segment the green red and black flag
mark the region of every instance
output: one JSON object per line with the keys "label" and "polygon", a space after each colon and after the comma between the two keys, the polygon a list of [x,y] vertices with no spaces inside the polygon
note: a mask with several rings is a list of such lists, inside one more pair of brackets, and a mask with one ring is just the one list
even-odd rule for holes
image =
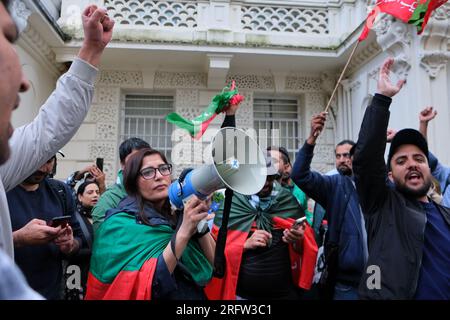
{"label": "green red and black flag", "polygon": [[245,99],[243,96],[239,94],[234,81],[232,81],[231,85],[224,88],[220,94],[216,95],[203,113],[192,120],[187,119],[176,113],[171,113],[166,116],[166,120],[180,128],[188,131],[192,138],[196,139],[200,138],[217,115],[225,111],[227,107],[238,104]]}
{"label": "green red and black flag", "polygon": [[449,0],[420,0],[414,12],[411,17],[407,22],[416,26],[418,30],[418,34],[421,34],[425,28],[432,13],[438,8],[447,2]]}
{"label": "green red and black flag", "polygon": [[[158,258],[171,240],[174,230],[167,225],[150,226],[136,223],[136,219],[134,215],[122,212],[115,215],[105,220],[99,229],[92,251],[91,263],[87,286],[86,300],[146,300],[151,299],[152,284]],[[204,255],[198,243],[190,240],[180,259],[198,285],[203,286],[209,281],[212,275],[212,267]]]}
{"label": "green red and black flag", "polygon": [[[250,232],[256,229],[262,229],[271,232],[272,228],[284,229],[287,225],[291,226],[293,220],[305,215],[303,211],[296,200],[289,191],[278,184],[274,184],[274,191],[278,193],[269,208],[262,212],[255,208],[251,205],[247,196],[236,193],[233,196],[228,225],[228,231],[225,249],[226,264],[224,278],[219,278],[213,277],[205,289],[206,296],[212,300],[236,300],[236,294],[237,284],[244,246]],[[214,224],[212,232],[214,237],[217,237],[218,231],[222,223],[223,208],[223,204],[215,215]],[[281,225],[279,221],[284,221],[288,224]],[[304,247],[304,251],[309,252],[309,248]],[[293,281],[299,283],[298,280],[293,278]],[[301,284],[308,284],[304,280]],[[314,246],[317,254],[317,245]]]}
{"label": "green red and black flag", "polygon": [[363,31],[359,38],[359,42],[365,40],[373,26],[378,13],[383,12],[388,14],[402,21],[416,26],[418,30],[418,34],[422,33],[431,15],[435,10],[448,1],[449,0],[378,0],[373,10],[369,14],[366,20],[366,23]]}

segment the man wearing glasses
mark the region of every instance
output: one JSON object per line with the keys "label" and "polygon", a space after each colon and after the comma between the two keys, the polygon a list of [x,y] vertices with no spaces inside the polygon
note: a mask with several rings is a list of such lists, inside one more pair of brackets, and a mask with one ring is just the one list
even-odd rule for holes
{"label": "man wearing glasses", "polygon": [[335,276],[327,278],[325,289],[321,291],[321,298],[340,300],[357,300],[357,290],[367,257],[367,236],[365,231],[364,220],[360,209],[358,196],[356,191],[353,177],[351,149],[355,143],[350,140],[345,140],[336,145],[335,153],[337,174],[331,175],[325,175],[312,171],[310,166],[313,158],[313,153],[318,135],[324,127],[327,114],[323,112],[312,117],[311,124],[311,134],[297,154],[291,176],[295,184],[310,197],[324,208],[328,216],[328,229],[324,245],[325,253],[333,251],[339,259],[335,264],[331,263],[331,258],[327,260],[329,272],[335,272]]}

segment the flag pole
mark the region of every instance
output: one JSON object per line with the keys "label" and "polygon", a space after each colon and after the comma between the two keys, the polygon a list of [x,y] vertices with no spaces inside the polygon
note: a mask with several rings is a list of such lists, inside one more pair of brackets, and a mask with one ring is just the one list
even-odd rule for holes
{"label": "flag pole", "polygon": [[[352,51],[342,72],[341,73],[339,78],[335,86],[331,96],[324,111],[325,112],[327,112],[335,95],[341,81],[349,65],[352,58],[355,53],[358,46],[361,41],[358,38],[358,40]],[[314,132],[314,137],[318,137],[318,134],[319,136],[321,130],[318,130]]]}
{"label": "flag pole", "polygon": [[327,112],[335,95],[341,81],[349,65],[352,58],[355,53],[360,41],[358,40],[355,45],[342,72],[337,82],[330,98],[324,111],[325,112]]}

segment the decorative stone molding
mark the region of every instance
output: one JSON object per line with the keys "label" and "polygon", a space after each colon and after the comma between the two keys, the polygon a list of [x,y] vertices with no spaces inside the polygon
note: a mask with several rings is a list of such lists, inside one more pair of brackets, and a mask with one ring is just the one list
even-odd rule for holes
{"label": "decorative stone molding", "polygon": [[448,2],[438,8],[435,12],[432,18],[438,21],[446,20],[450,18],[450,2]]}
{"label": "decorative stone molding", "polygon": [[322,72],[320,77],[321,85],[320,84],[321,89],[329,95],[331,95],[336,84],[336,78],[331,74],[326,72]]}
{"label": "decorative stone molding", "polygon": [[113,161],[109,160],[110,161],[106,160],[104,161],[103,170],[104,174],[105,172],[106,180],[106,185],[109,186],[115,183],[114,177],[116,177],[117,171],[115,170],[115,166]]}
{"label": "decorative stone molding", "polygon": [[365,48],[360,52],[353,57],[348,70],[348,74],[351,74],[357,69],[368,62],[370,60],[381,52],[382,50],[380,46],[377,42],[374,41]]}
{"label": "decorative stone molding", "polygon": [[378,81],[379,71],[380,71],[380,67],[376,67],[376,68],[369,72],[367,74],[368,79],[372,79],[373,80]]}
{"label": "decorative stone molding", "polygon": [[376,32],[377,37],[382,37],[386,35],[388,33],[391,26],[395,20],[396,19],[392,16],[384,13],[380,13],[382,14],[379,14],[372,28],[372,30]]}
{"label": "decorative stone molding", "polygon": [[106,104],[118,104],[120,99],[120,90],[121,89],[112,87],[112,88],[100,86],[99,86],[95,88],[93,103]]}
{"label": "decorative stone molding", "polygon": [[205,88],[207,81],[207,76],[205,73],[183,72],[167,72],[157,71],[155,74],[154,87],[157,88]]}
{"label": "decorative stone molding", "polygon": [[377,40],[383,51],[387,51],[390,55],[394,57],[395,61],[392,67],[392,71],[396,74],[398,78],[406,78],[411,67],[410,61],[410,57],[412,38],[410,26],[400,21],[396,21],[390,16],[385,22],[381,23],[382,27],[378,26],[375,29],[377,33]]}
{"label": "decorative stone molding", "polygon": [[111,160],[115,160],[116,158],[116,143],[114,142],[98,142],[94,141],[96,142],[91,142],[89,145],[89,157],[90,159],[94,159],[98,157],[102,157],[105,159]]}
{"label": "decorative stone molding", "polygon": [[186,109],[195,108],[199,108],[198,103],[199,105],[199,94],[198,90],[192,89],[177,89],[176,91],[175,102],[175,107],[178,113],[181,109],[186,108]]}
{"label": "decorative stone molding", "polygon": [[98,122],[96,128],[96,139],[100,141],[109,140],[114,140],[114,142],[117,138],[117,134],[118,130],[116,122]]}
{"label": "decorative stone molding", "polygon": [[361,82],[358,80],[354,80],[356,81],[351,82],[349,88],[350,86],[350,90],[358,90],[361,85]]}
{"label": "decorative stone molding", "polygon": [[23,32],[27,27],[28,23],[28,18],[32,13],[27,7],[23,1],[19,0],[14,0],[16,1],[11,1],[8,8],[12,18],[18,29],[19,33]]}
{"label": "decorative stone molding", "polygon": [[129,87],[138,88],[143,86],[143,77],[141,71],[126,71],[110,70],[102,71],[99,76],[98,80],[97,85],[110,86],[119,86],[124,88]]}
{"label": "decorative stone molding", "polygon": [[253,128],[254,124],[253,113],[254,115],[253,108],[253,92],[249,91],[240,91],[240,92],[245,98],[243,102],[241,102],[238,112],[236,114],[236,123],[237,127],[242,129],[245,130],[249,128]]}
{"label": "decorative stone molding", "polygon": [[271,91],[275,90],[275,86],[273,77],[271,76],[246,75],[235,74],[230,74],[227,78],[227,83],[229,83],[235,79],[236,85],[239,89],[262,90],[267,90]]}
{"label": "decorative stone molding", "polygon": [[87,116],[85,121],[88,122],[95,122],[116,123],[118,122],[119,109],[118,105],[105,105],[93,104]]}
{"label": "decorative stone molding", "polygon": [[197,28],[197,4],[192,1],[159,1],[141,0],[137,1],[123,0],[106,0],[105,3],[109,15],[114,18],[117,24],[142,26],[159,27],[193,28]]}
{"label": "decorative stone molding", "polygon": [[427,72],[430,78],[433,79],[437,77],[441,69],[444,68],[450,58],[449,45],[450,47],[450,3],[446,3],[437,9],[428,23],[427,27],[426,27],[420,40],[422,50],[419,55],[420,60],[420,64]]}
{"label": "decorative stone molding", "polygon": [[[331,170],[334,164],[333,154],[334,146],[334,121],[327,122],[326,127],[318,139],[316,148],[314,149],[313,167],[323,173]],[[325,97],[323,92],[311,92],[309,93],[305,93],[305,108],[303,124],[305,128],[310,128],[310,120],[314,114],[316,114],[324,110],[326,101]],[[305,130],[308,135],[309,130]],[[299,137],[301,141],[304,137]]]}
{"label": "decorative stone molding", "polygon": [[321,78],[309,77],[298,75],[290,75],[286,77],[286,90],[289,91],[301,92],[314,91],[318,91],[322,90],[322,82]]}
{"label": "decorative stone molding", "polygon": [[318,141],[314,150],[314,157],[312,162],[312,166],[314,170],[320,172],[324,174],[329,171],[335,168],[334,151],[334,144],[325,144]]}
{"label": "decorative stone molding", "polygon": [[241,8],[241,26],[243,30],[263,32],[286,32],[293,33],[316,34],[329,34],[328,19],[328,12],[326,8],[305,8],[276,6],[272,5],[268,6],[260,5],[243,5]]}
{"label": "decorative stone molding", "polygon": [[63,64],[56,62],[56,55],[47,43],[42,37],[36,30],[36,29],[28,26],[21,34],[19,39],[17,43],[27,50],[29,54],[49,70],[55,78],[58,78],[62,72],[66,71],[66,67]]}
{"label": "decorative stone molding", "polygon": [[305,94],[305,115],[307,123],[308,123],[312,116],[315,114],[319,113],[325,109],[325,105],[326,101],[324,94],[321,92],[311,92]]}
{"label": "decorative stone molding", "polygon": [[432,53],[422,54],[420,58],[420,64],[427,72],[430,78],[432,79],[436,78],[440,70],[445,67],[447,63],[450,59],[450,53],[446,52],[434,52]]}
{"label": "decorative stone molding", "polygon": [[[235,46],[258,47],[269,47],[328,48],[333,50],[340,46],[342,40],[346,38],[362,20],[365,13],[361,1],[354,0],[324,1],[313,0],[309,1],[268,1],[264,0],[240,1],[223,1],[163,0],[159,1],[147,0],[97,0],[107,8],[108,14],[117,21],[113,38],[114,42],[163,43],[225,44]],[[61,17],[58,22],[62,30],[74,39],[81,40],[83,36],[80,15],[82,6],[76,0],[62,0]]]}

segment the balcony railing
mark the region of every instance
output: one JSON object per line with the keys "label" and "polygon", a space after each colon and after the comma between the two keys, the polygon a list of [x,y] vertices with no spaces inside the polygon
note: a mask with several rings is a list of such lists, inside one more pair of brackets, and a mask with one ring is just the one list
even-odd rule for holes
{"label": "balcony railing", "polygon": [[[360,0],[346,1],[333,1],[334,5],[329,5],[330,1],[262,1],[209,1],[167,0],[163,1],[141,0],[97,0],[98,4],[107,8],[109,15],[116,20],[115,41],[160,42],[175,42],[203,44],[230,44],[244,46],[249,46],[332,47],[338,45],[344,36],[352,32],[361,22],[366,14],[365,1]],[[65,31],[76,38],[82,28],[73,16],[82,10],[74,10],[79,1],[71,0],[63,0],[60,24]],[[75,20],[79,25],[74,25]]]}
{"label": "balcony railing", "polygon": [[198,24],[197,22],[198,16],[197,5],[197,1],[150,1],[146,0],[142,1],[132,0],[105,0],[105,6],[108,11],[109,16],[113,17],[119,25],[130,25],[154,27],[160,27],[197,28]]}
{"label": "balcony railing", "polygon": [[277,32],[300,33],[329,34],[328,21],[328,9],[286,7],[264,6],[248,6],[241,6],[241,26],[244,31],[263,32]]}

